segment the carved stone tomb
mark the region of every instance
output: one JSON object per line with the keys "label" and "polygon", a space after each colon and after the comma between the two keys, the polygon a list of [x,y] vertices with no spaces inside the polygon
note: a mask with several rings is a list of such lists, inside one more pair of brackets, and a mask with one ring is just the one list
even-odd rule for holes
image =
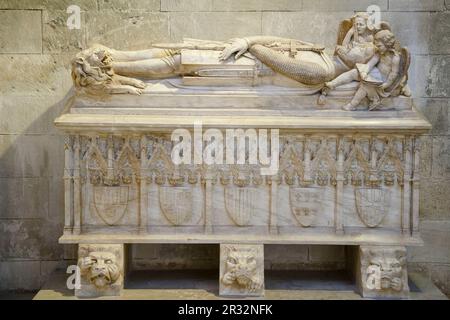
{"label": "carved stone tomb", "polygon": [[251,37],[224,42],[187,39],[181,44],[156,44],[146,51],[119,51],[98,45],[83,51],[74,58],[72,69],[75,90],[64,113],[54,123],[65,135],[65,227],[60,243],[79,244],[79,265],[82,271],[82,288],[74,293],[79,296],[118,295],[124,283],[125,246],[137,243],[205,243],[220,244],[220,265],[219,286],[221,295],[259,296],[264,294],[264,244],[320,244],[354,246],[357,250],[354,269],[357,286],[364,297],[403,298],[408,296],[406,261],[406,247],[423,244],[419,234],[419,190],[420,136],[430,130],[430,124],[416,111],[407,82],[410,57],[407,48],[402,48],[388,24],[384,22],[378,27],[354,28],[355,23],[369,23],[365,14],[358,14],[341,24],[336,48],[326,49],[319,45],[296,40],[272,37]]}

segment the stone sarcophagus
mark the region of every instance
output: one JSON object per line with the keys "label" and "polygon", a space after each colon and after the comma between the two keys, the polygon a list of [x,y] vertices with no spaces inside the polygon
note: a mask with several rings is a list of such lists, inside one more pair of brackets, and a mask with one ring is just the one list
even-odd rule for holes
{"label": "stone sarcophagus", "polygon": [[72,73],[77,90],[65,113],[56,119],[55,125],[65,133],[65,227],[60,242],[80,245],[80,265],[96,278],[85,276],[82,288],[75,293],[82,296],[119,294],[125,273],[124,246],[135,243],[215,243],[221,245],[220,274],[220,293],[224,295],[264,295],[264,244],[324,244],[354,246],[354,272],[361,294],[366,297],[408,297],[405,246],[420,245],[419,224],[419,189],[420,135],[428,131],[430,126],[415,109],[407,84],[408,51],[400,47],[386,22],[379,28],[353,29],[355,21],[367,23],[367,17],[362,13],[342,23],[336,51],[333,56],[320,46],[296,40],[268,37],[252,37],[225,43],[189,39],[181,44],[158,44],[148,51],[124,52],[98,46],[85,50],[74,59]]}

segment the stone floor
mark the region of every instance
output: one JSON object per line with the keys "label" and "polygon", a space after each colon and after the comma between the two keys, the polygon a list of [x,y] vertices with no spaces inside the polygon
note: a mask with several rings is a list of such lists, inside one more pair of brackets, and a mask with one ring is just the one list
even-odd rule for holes
{"label": "stone floor", "polygon": [[13,291],[0,291],[0,300],[32,300],[33,298],[37,293],[37,291],[24,291],[26,292],[19,291],[21,292]]}
{"label": "stone floor", "polygon": [[[122,296],[113,298],[114,299],[134,300],[171,299],[225,299],[218,296],[218,271],[136,271],[128,276]],[[355,286],[349,278],[343,272],[305,272],[283,271],[265,271],[266,291],[264,299],[303,299],[320,300],[324,299],[341,300],[358,300],[362,298],[355,291]],[[51,278],[35,296],[34,300],[78,299],[73,296],[73,291],[67,289],[65,284],[68,275],[64,271],[54,272]],[[419,300],[448,299],[445,295],[438,290],[426,277],[416,273],[410,273],[410,299]]]}

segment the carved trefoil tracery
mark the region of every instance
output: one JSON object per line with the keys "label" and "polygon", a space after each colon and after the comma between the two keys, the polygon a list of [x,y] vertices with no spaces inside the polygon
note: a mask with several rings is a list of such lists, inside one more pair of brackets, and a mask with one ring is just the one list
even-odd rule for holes
{"label": "carved trefoil tracery", "polygon": [[[328,134],[294,135],[281,135],[278,176],[261,176],[258,165],[174,165],[170,156],[171,149],[173,145],[168,136],[158,135],[106,135],[98,133],[89,135],[69,136],[66,140],[65,147],[67,160],[65,165],[66,193],[66,233],[81,226],[80,214],[85,208],[80,204],[84,201],[82,189],[89,186],[93,189],[96,209],[102,211],[101,207],[108,207],[110,212],[106,214],[99,214],[105,225],[115,225],[122,214],[127,201],[126,193],[132,190],[139,190],[138,194],[141,212],[146,210],[145,196],[147,185],[154,184],[166,188],[189,188],[198,186],[204,190],[206,181],[210,181],[211,187],[217,184],[227,190],[249,188],[248,199],[258,190],[274,183],[292,188],[338,188],[337,179],[341,171],[344,185],[351,186],[360,203],[354,203],[355,213],[362,217],[361,200],[370,200],[357,190],[370,189],[383,189],[382,193],[389,192],[390,188],[399,188],[403,193],[403,202],[407,201],[408,195],[415,190],[412,186],[417,185],[418,180],[414,165],[417,151],[413,136],[391,135],[346,135],[340,136]],[[303,223],[298,221],[299,215],[295,217],[300,226],[314,225],[312,217],[322,213],[319,205],[317,210],[310,210],[310,223],[302,218]],[[405,226],[408,219],[414,220],[412,213],[415,207],[408,208],[403,206],[402,222]],[[187,213],[185,218],[167,219],[173,226],[189,220]],[[231,205],[230,197],[223,195],[229,202],[224,207],[230,214],[231,208],[240,207]],[[377,227],[378,223],[361,218],[367,227]],[[240,219],[234,218],[235,225],[247,225],[243,215]],[[248,205],[250,200],[244,201],[235,196],[233,202]],[[290,200],[291,211],[301,212],[296,204]],[[389,201],[382,200],[385,210],[389,214]],[[141,214],[140,225],[144,226],[147,218]],[[339,161],[339,154],[342,154],[342,168]],[[283,196],[283,192],[277,191],[278,197]],[[188,191],[186,197],[193,196]],[[250,208],[247,212],[252,216]],[[168,206],[163,211],[168,212]]]}

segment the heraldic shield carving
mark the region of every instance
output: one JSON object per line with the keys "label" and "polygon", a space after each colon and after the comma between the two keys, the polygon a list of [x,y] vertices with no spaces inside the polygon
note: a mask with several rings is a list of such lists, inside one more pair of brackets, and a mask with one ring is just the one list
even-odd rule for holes
{"label": "heraldic shield carving", "polygon": [[356,188],[355,191],[355,197],[356,207],[358,214],[360,218],[366,226],[372,228],[376,227],[381,224],[382,220],[386,215],[389,209],[390,203],[390,195],[389,191],[384,189],[378,188]]}
{"label": "heraldic shield carving", "polygon": [[321,209],[320,198],[321,192],[319,188],[290,188],[290,204],[292,213],[298,222],[304,227],[310,227],[314,221],[317,215]]}
{"label": "heraldic shield carving", "polygon": [[108,225],[114,225],[118,223],[122,218],[126,212],[127,207],[128,203],[129,187],[127,186],[94,186],[94,205],[97,213],[102,220],[104,222]]}
{"label": "heraldic shield carving", "polygon": [[167,187],[161,186],[159,189],[159,197],[160,207],[163,214],[170,223],[176,226],[182,225],[191,219],[192,215],[193,207],[193,199],[192,192],[191,188],[185,187]]}
{"label": "heraldic shield carving", "polygon": [[252,217],[254,216],[256,210],[255,207],[256,202],[257,192],[256,188],[246,187],[226,187],[225,190],[225,207],[227,212],[229,216],[236,225],[241,226],[248,226]]}

